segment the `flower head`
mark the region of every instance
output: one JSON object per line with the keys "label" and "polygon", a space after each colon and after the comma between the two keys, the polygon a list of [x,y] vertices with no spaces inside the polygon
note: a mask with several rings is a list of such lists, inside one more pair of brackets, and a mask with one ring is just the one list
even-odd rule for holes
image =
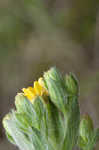
{"label": "flower head", "polygon": [[7,121],[11,120],[11,117],[12,119],[11,113],[7,113],[9,114],[6,114],[2,121],[4,127],[9,134],[9,130]]}
{"label": "flower head", "polygon": [[23,88],[22,91],[24,92],[24,96],[25,96],[31,101],[37,96],[49,95],[48,94],[48,92],[44,86],[44,83],[43,78],[39,78],[39,80],[34,82],[34,87]]}

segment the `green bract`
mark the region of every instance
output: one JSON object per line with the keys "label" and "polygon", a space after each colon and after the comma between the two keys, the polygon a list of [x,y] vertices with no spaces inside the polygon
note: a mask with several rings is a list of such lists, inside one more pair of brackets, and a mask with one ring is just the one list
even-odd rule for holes
{"label": "green bract", "polygon": [[[70,73],[70,74],[64,76],[54,67],[47,72],[45,72],[43,78],[41,78],[44,84],[40,84],[40,82],[34,82],[38,84],[37,85],[34,89],[32,88],[28,88],[25,94],[28,94],[28,98],[29,97],[29,93],[33,95],[34,93],[33,101],[28,99],[24,93],[19,93],[15,98],[15,102],[16,110],[12,110],[3,120],[3,125],[5,129],[5,131],[9,141],[19,147],[20,150],[73,150],[74,147],[78,145],[82,150],[93,150],[94,147],[99,138],[99,130],[93,128],[93,124],[92,121],[88,115],[83,117],[82,118],[80,122],[80,113],[78,99],[79,92],[79,88],[78,83],[74,75]],[[35,95],[35,91],[36,89],[36,93]],[[45,90],[45,94],[44,92],[43,90]],[[41,86],[43,85],[44,87]],[[39,89],[36,88],[38,87]]]}

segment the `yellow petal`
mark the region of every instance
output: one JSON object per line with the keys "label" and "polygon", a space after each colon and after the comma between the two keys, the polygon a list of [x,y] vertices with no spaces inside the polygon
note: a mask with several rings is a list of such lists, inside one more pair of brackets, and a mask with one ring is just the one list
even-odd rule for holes
{"label": "yellow petal", "polygon": [[34,88],[30,87],[26,88],[23,88],[22,91],[23,91],[25,96],[30,100],[34,100],[33,99],[36,95],[35,90],[34,92]]}
{"label": "yellow petal", "polygon": [[39,78],[39,80],[34,82],[34,87],[23,88],[22,91],[24,92],[24,96],[26,96],[30,101],[34,101],[32,100],[37,96],[48,95],[48,91],[44,88],[44,83],[43,78]]}
{"label": "yellow petal", "polygon": [[44,86],[44,82],[42,77],[41,76],[38,80],[38,82],[43,88]]}
{"label": "yellow petal", "polygon": [[38,82],[42,87],[42,94],[41,95],[42,95],[45,94],[43,95],[48,95],[48,92],[46,88],[45,89],[44,81],[42,77],[41,76],[38,80]]}
{"label": "yellow petal", "polygon": [[36,94],[37,95],[41,96],[42,94],[43,87],[36,81],[34,83],[34,87]]}

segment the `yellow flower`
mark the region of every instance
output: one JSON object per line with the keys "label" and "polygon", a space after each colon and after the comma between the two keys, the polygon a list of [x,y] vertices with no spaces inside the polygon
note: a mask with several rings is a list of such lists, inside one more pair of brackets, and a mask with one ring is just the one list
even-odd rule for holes
{"label": "yellow flower", "polygon": [[39,78],[39,80],[34,82],[34,87],[23,88],[22,91],[24,92],[24,96],[26,96],[30,101],[34,101],[32,100],[37,96],[48,95],[48,91],[44,88],[44,85],[43,78]]}
{"label": "yellow flower", "polygon": [[31,102],[32,100],[36,95],[35,91],[33,87],[29,87],[27,88],[23,88],[22,91],[24,92],[24,96],[26,96]]}

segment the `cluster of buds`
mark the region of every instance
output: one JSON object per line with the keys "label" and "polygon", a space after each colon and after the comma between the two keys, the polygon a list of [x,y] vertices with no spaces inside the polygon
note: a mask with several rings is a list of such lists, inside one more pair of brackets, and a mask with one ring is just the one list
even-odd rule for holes
{"label": "cluster of buds", "polygon": [[15,102],[16,110],[13,110],[3,118],[3,127],[4,125],[6,135],[8,139],[11,143],[15,145],[21,150],[71,150],[77,145],[83,150],[93,150],[94,147],[99,137],[99,130],[93,128],[92,122],[89,116],[88,115],[81,119],[80,118],[80,113],[78,99],[79,93],[79,89],[78,82],[74,75],[70,73],[69,75],[64,76],[54,67],[49,70],[50,71],[45,72],[42,78],[39,78],[39,80],[34,82],[34,83],[33,87],[23,88],[21,93],[18,93],[16,97],[15,98]]}

